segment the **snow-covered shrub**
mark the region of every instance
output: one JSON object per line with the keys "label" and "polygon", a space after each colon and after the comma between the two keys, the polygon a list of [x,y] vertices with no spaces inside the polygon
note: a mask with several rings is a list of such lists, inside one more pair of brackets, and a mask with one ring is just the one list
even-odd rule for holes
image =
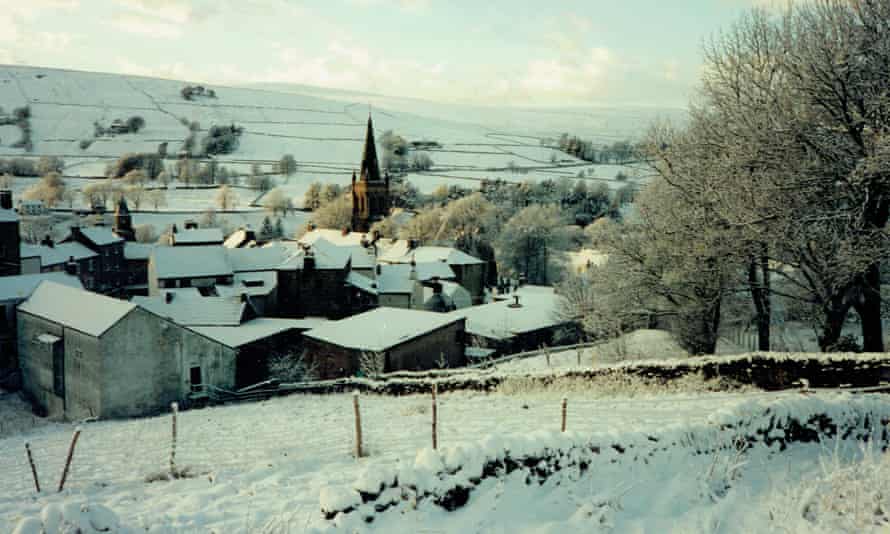
{"label": "snow-covered shrub", "polygon": [[887,532],[890,528],[890,454],[878,452],[867,446],[862,446],[860,461],[845,464],[837,450],[821,459],[821,476],[789,493],[768,496],[769,500],[775,503],[771,506],[770,519],[789,531],[824,533],[832,532],[867,533]]}
{"label": "snow-covered shrub", "polygon": [[305,351],[298,353],[288,350],[273,353],[269,359],[269,375],[284,382],[299,382],[313,380],[317,377],[317,366],[312,362],[307,362],[305,355]]}
{"label": "snow-covered shrub", "polygon": [[114,511],[100,504],[90,503],[67,502],[62,504],[54,503],[48,504],[43,508],[39,517],[29,517],[22,520],[12,534],[91,534],[108,533],[113,534],[131,531],[121,527],[119,518]]}

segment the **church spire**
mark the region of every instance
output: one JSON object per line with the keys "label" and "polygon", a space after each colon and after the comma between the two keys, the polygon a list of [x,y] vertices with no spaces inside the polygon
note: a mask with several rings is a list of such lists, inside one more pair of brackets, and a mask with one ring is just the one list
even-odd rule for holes
{"label": "church spire", "polygon": [[381,180],[374,135],[372,120],[370,113],[369,114],[366,133],[365,143],[361,165],[360,176],[361,181],[372,182],[378,182]]}

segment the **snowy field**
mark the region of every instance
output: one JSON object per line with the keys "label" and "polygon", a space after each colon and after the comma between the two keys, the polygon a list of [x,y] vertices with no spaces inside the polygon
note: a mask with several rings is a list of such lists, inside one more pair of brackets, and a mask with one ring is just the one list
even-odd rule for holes
{"label": "snowy field", "polygon": [[[615,532],[745,532],[741,525],[727,520],[720,528],[697,528],[744,515],[747,506],[765,514],[770,492],[794,490],[799,480],[820,475],[818,460],[830,445],[795,446],[784,454],[772,449],[755,450],[731,498],[714,503],[700,493],[701,475],[715,459],[707,456],[696,457],[683,448],[647,463],[605,453],[589,476],[533,489],[506,480],[480,485],[466,508],[450,514],[428,503],[413,510],[385,514],[376,523],[324,521],[319,509],[323,488],[350,486],[367,470],[394,472],[413,466],[418,452],[430,445],[429,397],[361,397],[365,449],[370,457],[354,460],[351,395],[293,396],[256,403],[181,412],[178,419],[177,467],[189,469],[194,478],[149,483],[145,481],[169,468],[171,416],[84,424],[64,493],[54,493],[74,426],[54,423],[0,439],[0,469],[4,482],[0,491],[0,532],[10,532],[23,517],[36,516],[47,503],[94,502],[110,507],[133,532],[304,532],[311,528],[334,532],[401,532],[409,520],[414,532],[577,532],[608,531],[607,524],[620,526]],[[620,442],[624,437],[696,430],[771,402],[799,399],[799,394],[698,394],[693,386],[686,393],[601,397],[580,391],[569,395],[567,425],[575,440],[588,436]],[[461,447],[472,452],[487,435],[502,439],[559,431],[560,394],[533,391],[514,394],[445,394],[439,401],[439,447]],[[24,442],[30,442],[45,491],[35,494],[24,452]],[[850,397],[827,396],[811,399],[817,408],[827,403],[843,407]],[[839,460],[853,459],[856,445],[846,442]],[[871,402],[890,410],[882,397]],[[606,511],[598,503],[604,499],[611,503]]]}

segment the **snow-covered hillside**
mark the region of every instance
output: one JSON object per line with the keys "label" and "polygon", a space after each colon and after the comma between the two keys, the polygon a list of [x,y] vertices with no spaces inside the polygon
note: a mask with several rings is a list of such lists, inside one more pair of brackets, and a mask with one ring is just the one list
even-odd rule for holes
{"label": "snow-covered hillside", "polygon": [[[576,177],[582,170],[590,181],[611,181],[619,170],[640,177],[633,167],[594,166],[540,145],[541,137],[554,137],[565,131],[607,141],[638,136],[649,120],[660,115],[658,110],[605,110],[597,114],[589,110],[518,110],[438,104],[424,101],[335,92],[328,97],[318,88],[281,87],[275,90],[231,87],[213,87],[216,98],[197,97],[186,101],[180,93],[186,82],[131,76],[18,66],[0,67],[0,106],[7,112],[30,105],[33,152],[11,147],[20,134],[14,125],[0,126],[0,157],[15,155],[59,155],[66,160],[65,175],[102,176],[106,162],[128,152],[155,152],[161,142],[169,142],[169,152],[176,155],[189,132],[183,121],[199,123],[203,131],[211,126],[235,124],[246,128],[236,152],[216,158],[234,169],[246,172],[252,163],[272,164],[284,154],[294,154],[300,171],[284,185],[296,196],[313,180],[345,183],[360,161],[365,122],[372,103],[377,134],[389,128],[410,141],[437,141],[442,147],[428,150],[435,164],[431,172],[409,178],[427,192],[442,184],[475,185],[480,178],[501,178],[512,180]],[[136,115],[143,117],[146,125],[138,132],[94,137],[94,122],[107,126],[114,120]],[[81,148],[82,141],[93,141],[87,148]]]}

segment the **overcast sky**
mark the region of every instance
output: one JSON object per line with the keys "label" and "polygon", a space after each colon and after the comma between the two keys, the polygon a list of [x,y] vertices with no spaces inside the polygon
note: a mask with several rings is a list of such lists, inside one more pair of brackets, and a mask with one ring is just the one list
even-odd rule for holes
{"label": "overcast sky", "polygon": [[621,105],[684,106],[697,79],[702,40],[733,21],[745,8],[765,0],[0,0],[0,62],[145,75],[223,84],[262,82],[289,82],[435,100],[514,105]]}

